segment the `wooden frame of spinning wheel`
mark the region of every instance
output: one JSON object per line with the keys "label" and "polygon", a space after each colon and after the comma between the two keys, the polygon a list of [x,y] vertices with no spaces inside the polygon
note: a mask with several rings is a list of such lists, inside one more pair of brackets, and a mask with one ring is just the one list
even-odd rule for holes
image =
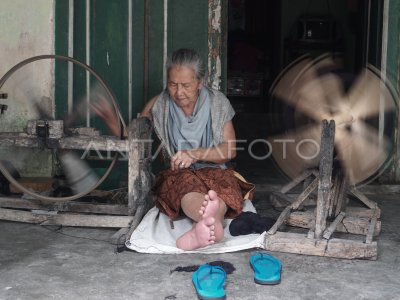
{"label": "wooden frame of spinning wheel", "polygon": [[[103,136],[92,137],[88,136],[64,137],[57,139],[60,149],[85,149],[90,142],[97,150],[128,151],[128,204],[120,204],[88,203],[87,202],[75,201],[46,202],[35,199],[25,199],[13,197],[0,197],[0,220],[4,220],[31,223],[43,225],[54,225],[88,227],[122,228],[114,236],[113,240],[118,241],[121,236],[136,228],[145,214],[153,205],[152,197],[150,191],[153,176],[151,172],[151,136],[152,128],[150,120],[146,118],[137,118],[132,121],[129,127],[129,138],[125,140],[120,140]],[[4,136],[0,135],[0,145],[7,146],[11,145],[30,148],[39,147],[37,137],[30,136],[25,133],[12,135],[8,134]]]}
{"label": "wooden frame of spinning wheel", "polygon": [[[65,136],[63,130],[63,121],[52,120],[52,125],[47,128],[49,135],[43,140],[36,131],[28,128],[36,128],[37,122],[44,120],[33,121],[32,126],[27,125],[26,132],[0,133],[0,146],[9,147],[42,148],[51,144],[51,149],[86,150],[89,145],[98,151],[128,152],[128,204],[116,204],[92,203],[74,201],[92,192],[110,173],[118,158],[118,154],[115,155],[107,170],[94,186],[72,196],[62,197],[49,197],[30,190],[15,180],[6,167],[0,164],[1,171],[8,181],[26,194],[30,195],[32,199],[24,199],[20,197],[0,197],[0,220],[4,220],[49,225],[77,226],[88,227],[110,227],[123,228],[114,237],[119,240],[120,235],[137,226],[146,212],[152,205],[150,190],[153,177],[150,170],[151,160],[151,122],[146,118],[137,118],[132,121],[129,127],[129,140],[122,140],[122,118],[119,127],[121,137],[92,135],[87,133],[70,136]],[[19,63],[9,70],[0,80],[0,88],[17,70],[30,63],[43,60],[59,60],[74,64],[81,67],[95,77],[108,94],[112,101],[114,109],[118,110],[115,97],[105,81],[89,66],[73,58],[60,55],[39,55],[27,59]]]}
{"label": "wooden frame of spinning wheel", "polygon": [[[271,194],[271,203],[286,203],[286,207],[282,212],[274,225],[265,235],[264,246],[266,250],[311,255],[351,259],[366,259],[375,260],[377,256],[377,243],[374,239],[380,232],[381,227],[380,216],[380,210],[375,202],[370,200],[353,186],[349,186],[345,176],[339,171],[333,170],[333,155],[335,131],[335,121],[322,120],[321,153],[319,169],[309,169],[276,192]],[[346,195],[348,191],[366,207],[347,207]],[[287,231],[278,231],[284,223],[290,226],[309,229],[307,234]],[[304,183],[304,190],[294,199],[286,194],[301,183]],[[298,210],[311,201],[316,206],[309,210]],[[317,191],[316,203],[311,198],[313,191]],[[335,231],[344,237],[337,238],[331,236]],[[360,235],[365,236],[360,240]]]}

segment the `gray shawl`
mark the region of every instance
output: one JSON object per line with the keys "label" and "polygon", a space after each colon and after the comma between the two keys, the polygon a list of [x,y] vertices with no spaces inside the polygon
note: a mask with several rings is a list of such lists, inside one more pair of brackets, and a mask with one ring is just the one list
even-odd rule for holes
{"label": "gray shawl", "polygon": [[203,87],[200,91],[199,96],[195,104],[194,110],[191,116],[186,116],[181,108],[176,104],[174,100],[170,98],[169,102],[169,111],[168,128],[169,138],[174,150],[188,150],[200,147],[208,148],[212,146],[211,118],[210,113],[210,106],[209,93],[207,89]]}
{"label": "gray shawl", "polygon": [[[226,122],[231,120],[235,113],[229,101],[224,94],[217,90],[205,87],[208,90],[211,108],[211,118],[212,140],[212,145],[215,146],[223,142],[223,128]],[[165,89],[158,97],[152,109],[153,121],[155,132],[160,140],[164,151],[170,157],[174,156],[175,151],[170,141],[168,134],[168,126],[169,106],[170,106],[168,93]]]}

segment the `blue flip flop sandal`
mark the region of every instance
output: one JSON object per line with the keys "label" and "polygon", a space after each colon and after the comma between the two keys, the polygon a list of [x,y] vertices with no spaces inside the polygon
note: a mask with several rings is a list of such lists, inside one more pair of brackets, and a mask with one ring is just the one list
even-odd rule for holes
{"label": "blue flip flop sandal", "polygon": [[281,274],[282,264],[278,259],[271,255],[265,252],[257,252],[251,256],[250,260],[250,264],[254,272],[254,281],[259,284],[266,285],[270,285],[279,284],[281,280]]}
{"label": "blue flip flop sandal", "polygon": [[219,299],[225,299],[225,294],[224,285],[226,277],[226,273],[222,267],[216,266],[212,266],[208,264],[202,264],[192,275],[192,281],[196,289],[196,291],[200,299],[214,300]]}

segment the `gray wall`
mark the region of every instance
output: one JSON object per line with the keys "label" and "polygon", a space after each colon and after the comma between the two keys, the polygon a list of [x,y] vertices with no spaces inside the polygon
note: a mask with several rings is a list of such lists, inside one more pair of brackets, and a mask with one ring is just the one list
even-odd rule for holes
{"label": "gray wall", "polygon": [[[36,55],[45,54],[52,54],[54,50],[54,31],[53,27],[54,19],[54,0],[2,0],[0,14],[0,55],[1,59],[0,72],[1,77],[12,67],[23,60]],[[8,110],[0,118],[0,132],[22,132],[28,120],[37,118],[37,113],[33,105],[33,101],[37,101],[43,104],[47,108],[48,112],[52,113],[54,105],[52,86],[53,71],[52,64],[47,62],[34,65],[21,69],[6,82],[1,91],[8,93],[9,97],[5,100],[0,100],[0,103],[8,104]],[[28,176],[45,176],[51,172],[51,157],[46,153],[39,153],[39,151],[30,151],[16,150],[11,152],[7,149],[0,149],[0,158],[10,160],[16,165],[26,166],[23,175]]]}

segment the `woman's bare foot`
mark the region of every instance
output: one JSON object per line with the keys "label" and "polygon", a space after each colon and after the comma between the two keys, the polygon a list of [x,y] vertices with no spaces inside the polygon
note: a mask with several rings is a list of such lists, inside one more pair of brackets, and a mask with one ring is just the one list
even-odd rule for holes
{"label": "woman's bare foot", "polygon": [[178,248],[188,251],[204,247],[210,245],[223,239],[224,235],[223,224],[222,226],[223,217],[219,211],[220,209],[220,200],[216,192],[211,189],[204,197],[204,201],[199,211],[201,217],[198,223],[195,224],[193,228],[178,238],[176,244]]}
{"label": "woman's bare foot", "polygon": [[183,250],[187,251],[196,249],[204,247],[210,245],[214,243],[216,238],[215,235],[215,220],[212,216],[207,218],[204,218],[194,225],[194,227],[190,230],[177,239],[176,243],[177,247]]}
{"label": "woman's bare foot", "polygon": [[210,190],[204,197],[205,199],[199,211],[199,214],[204,218],[211,217],[215,217],[218,211],[219,207],[219,199],[216,192],[212,190]]}
{"label": "woman's bare foot", "polygon": [[216,192],[212,190],[210,190],[205,196],[205,200],[203,203],[201,208],[200,208],[199,212],[203,219],[211,217],[215,218],[215,241],[219,241],[223,239],[224,235],[223,226],[221,218],[218,214],[220,206],[220,200]]}

